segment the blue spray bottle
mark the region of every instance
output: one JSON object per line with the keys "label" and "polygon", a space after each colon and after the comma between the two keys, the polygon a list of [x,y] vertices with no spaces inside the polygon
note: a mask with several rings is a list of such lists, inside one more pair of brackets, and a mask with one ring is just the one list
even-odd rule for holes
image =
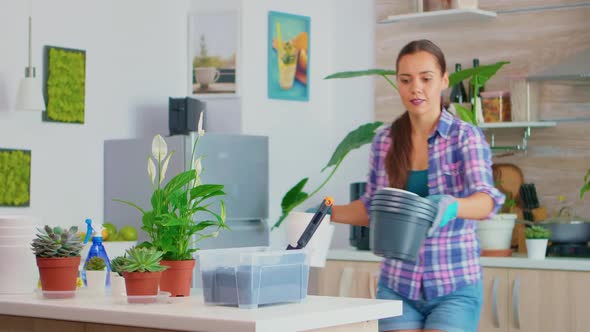
{"label": "blue spray bottle", "polygon": [[[101,223],[100,229],[94,229],[92,225],[92,219],[86,219],[85,222],[87,225],[87,229],[86,236],[83,242],[84,244],[88,243],[91,236],[92,236],[92,244],[89,250],[88,256],[85,261],[84,267],[92,257],[96,256],[101,257],[105,261],[107,272],[106,287],[110,286],[110,277],[111,267],[109,258],[103,245],[102,231],[103,227]],[[87,285],[86,280],[86,273],[85,269],[83,269],[81,273],[84,284]]]}

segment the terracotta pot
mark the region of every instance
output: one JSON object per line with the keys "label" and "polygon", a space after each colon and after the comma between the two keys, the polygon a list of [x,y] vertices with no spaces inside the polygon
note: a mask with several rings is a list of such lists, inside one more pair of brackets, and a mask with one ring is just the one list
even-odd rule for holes
{"label": "terracotta pot", "polygon": [[76,257],[54,258],[43,258],[37,257],[36,259],[41,281],[42,289],[44,291],[72,291],[71,295],[67,294],[60,295],[55,297],[73,297],[76,289],[76,283],[78,275],[78,268],[80,264],[80,256],[74,256]]}
{"label": "terracotta pot", "polygon": [[168,269],[162,272],[162,276],[160,285],[160,289],[163,291],[170,292],[172,297],[190,296],[190,292],[192,281],[193,270],[195,266],[196,261],[194,260],[168,261],[162,260],[159,265],[168,266]]}
{"label": "terracotta pot", "polygon": [[125,281],[126,292],[128,296],[157,296],[158,292],[158,289],[162,272],[123,272],[123,276]]}

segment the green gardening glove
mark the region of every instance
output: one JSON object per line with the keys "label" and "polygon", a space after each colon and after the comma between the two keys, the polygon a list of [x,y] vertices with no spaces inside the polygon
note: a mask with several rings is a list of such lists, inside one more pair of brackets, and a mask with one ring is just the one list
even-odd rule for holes
{"label": "green gardening glove", "polygon": [[427,233],[427,236],[431,238],[438,228],[443,227],[448,224],[449,221],[457,217],[458,209],[458,203],[456,199],[452,196],[448,195],[433,195],[425,197],[434,203],[438,205],[438,211],[436,216],[432,224]]}

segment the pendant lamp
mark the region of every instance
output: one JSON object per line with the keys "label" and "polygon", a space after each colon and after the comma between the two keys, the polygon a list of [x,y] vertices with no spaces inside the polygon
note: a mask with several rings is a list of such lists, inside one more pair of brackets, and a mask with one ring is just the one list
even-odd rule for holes
{"label": "pendant lamp", "polygon": [[21,79],[18,90],[17,96],[16,109],[26,111],[43,111],[45,108],[45,102],[41,88],[41,81],[36,77],[35,67],[32,66],[32,52],[31,48],[32,34],[32,17],[29,16],[28,31],[28,67],[25,68],[25,78]]}

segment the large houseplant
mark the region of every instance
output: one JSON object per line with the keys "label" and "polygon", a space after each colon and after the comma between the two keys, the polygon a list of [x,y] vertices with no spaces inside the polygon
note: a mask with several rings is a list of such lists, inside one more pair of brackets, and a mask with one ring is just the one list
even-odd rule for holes
{"label": "large houseplant", "polygon": [[36,258],[40,276],[41,285],[45,297],[73,297],[76,289],[77,281],[78,269],[81,259],[80,254],[83,245],[77,233],[77,227],[73,225],[70,229],[65,230],[60,227],[50,227],[47,225],[42,229],[40,229],[31,245]]}
{"label": "large houseplant", "polygon": [[[471,83],[473,86],[469,87],[474,91],[473,95],[477,96],[481,87],[504,65],[510,63],[507,61],[501,61],[494,64],[481,66],[467,69],[456,72],[449,75],[449,86],[452,86],[464,80],[471,78]],[[371,69],[369,70],[340,72],[327,76],[326,79],[350,78],[355,77],[376,75],[382,77],[398,92],[398,88],[394,82],[388,76],[396,76],[396,71],[387,69]],[[477,125],[477,121],[475,112],[468,109],[459,104],[454,104],[454,106],[462,120],[473,124]]]}
{"label": "large houseplant", "polygon": [[[201,163],[202,157],[195,158],[196,148],[200,137],[204,136],[202,113],[198,126],[198,136],[193,145],[189,169],[174,176],[165,186],[163,182],[170,159],[173,155],[174,151],[169,152],[165,140],[159,135],[155,136],[152,143],[152,156],[148,157],[148,171],[154,191],[151,197],[151,209],[144,209],[131,202],[120,200],[115,200],[134,207],[142,213],[142,228],[150,238],[150,242],[140,243],[141,247],[153,247],[164,253],[161,264],[169,267],[162,276],[161,289],[169,292],[174,296],[189,296],[190,288],[195,263],[192,254],[199,249],[194,247],[195,243],[206,238],[216,237],[221,229],[228,228],[225,222],[225,206],[223,200],[219,199],[220,213],[216,213],[210,209],[210,199],[225,195],[224,186],[216,184],[202,184],[201,175],[203,171]],[[212,218],[207,220],[195,221],[193,215],[198,212],[208,213]],[[211,227],[217,228],[214,232],[203,234],[204,230]]]}

